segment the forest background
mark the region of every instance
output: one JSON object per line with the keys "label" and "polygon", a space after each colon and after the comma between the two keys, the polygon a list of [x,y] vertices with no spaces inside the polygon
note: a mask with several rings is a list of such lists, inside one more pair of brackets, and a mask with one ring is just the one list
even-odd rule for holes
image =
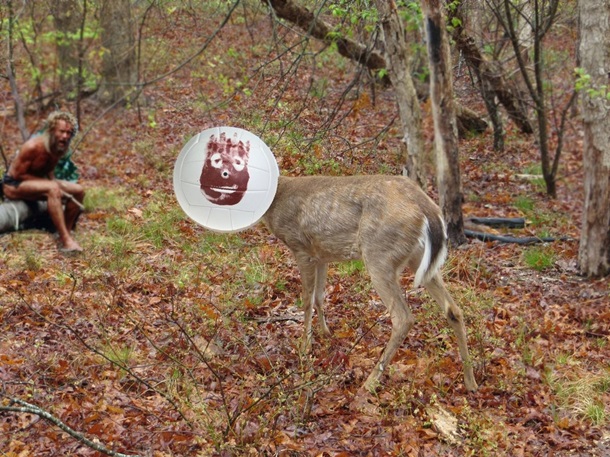
{"label": "forest background", "polygon": [[[448,286],[465,313],[479,391],[469,394],[464,388],[455,342],[434,302],[420,289],[412,290],[409,271],[401,279],[417,321],[379,390],[364,409],[352,407],[360,386],[387,341],[391,323],[360,261],[331,267],[326,308],[332,339],[316,338],[311,358],[297,351],[302,329],[299,274],[291,254],[260,224],[239,234],[215,234],[191,222],[177,205],[172,188],[173,164],[183,145],[196,133],[220,124],[241,127],[261,137],[275,154],[283,175],[401,174],[405,165],[404,129],[386,67],[346,55],[343,44],[361,44],[367,56],[383,56],[376,2],[256,1],[81,1],[7,2],[0,6],[3,68],[0,122],[2,152],[7,161],[52,109],[66,109],[78,115],[81,130],[72,146],[88,198],[75,235],[86,251],[79,257],[63,257],[47,232],[20,230],[0,236],[0,456],[115,455],[189,456],[194,455],[607,455],[610,450],[609,286],[607,278],[587,279],[579,275],[578,255],[583,206],[583,132],[576,84],[587,76],[577,73],[578,17],[577,2],[522,2],[521,19],[557,9],[541,42],[550,159],[558,156],[554,199],[541,160],[540,128],[527,129],[540,112],[525,84],[507,29],[501,25],[501,7],[512,2],[476,1],[448,5],[454,99],[477,121],[486,118],[487,129],[460,127],[459,152],[464,217],[524,217],[526,227],[493,229],[467,226],[489,234],[535,239],[528,245],[473,239],[451,249],[444,273]],[[423,188],[438,202],[428,68],[421,13],[418,3],[397,2],[409,41],[421,115]],[[460,28],[471,31],[487,60],[500,68],[523,117],[521,121],[494,97],[486,97],[484,81],[458,48]],[[532,34],[518,27],[527,71],[534,71]],[[311,13],[309,25],[281,18],[281,5]],[[330,27],[317,40],[315,25]]]}

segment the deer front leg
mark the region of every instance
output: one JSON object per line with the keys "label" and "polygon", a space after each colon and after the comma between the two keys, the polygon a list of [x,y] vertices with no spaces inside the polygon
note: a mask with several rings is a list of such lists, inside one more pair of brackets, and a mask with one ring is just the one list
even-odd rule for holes
{"label": "deer front leg", "polygon": [[369,267],[372,282],[381,299],[389,311],[392,323],[392,330],[390,338],[378,362],[363,385],[364,389],[370,391],[374,391],[377,387],[383,373],[391,362],[396,352],[405,339],[408,333],[414,324],[414,319],[410,310],[402,294],[402,291],[397,281],[396,273],[385,272]]}
{"label": "deer front leg", "polygon": [[303,339],[301,343],[301,350],[306,353],[309,349],[313,338],[312,321],[313,307],[318,311],[320,326],[324,334],[331,334],[326,324],[322,307],[327,269],[328,265],[311,260],[307,255],[302,256],[296,256],[301,277],[302,287],[302,300],[304,311],[304,332]]}
{"label": "deer front leg", "polygon": [[314,304],[318,317],[318,322],[321,332],[326,336],[330,336],[331,332],[328,327],[326,322],[323,308],[325,296],[325,287],[328,269],[328,264],[324,263],[317,263],[315,271],[315,287],[313,296]]}
{"label": "deer front leg", "polygon": [[429,282],[425,284],[425,287],[436,302],[440,305],[442,310],[454,332],[457,338],[460,356],[463,364],[464,374],[464,383],[467,390],[475,392],[478,388],[474,375],[472,362],[470,358],[467,342],[467,334],[461,309],[457,306],[444,285],[441,275],[437,273]]}

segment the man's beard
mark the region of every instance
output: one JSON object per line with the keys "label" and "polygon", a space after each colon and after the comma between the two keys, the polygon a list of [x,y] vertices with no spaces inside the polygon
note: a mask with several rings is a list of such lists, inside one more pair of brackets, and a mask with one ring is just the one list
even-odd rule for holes
{"label": "man's beard", "polygon": [[53,134],[49,134],[49,142],[50,140],[49,148],[51,152],[56,153],[60,153],[63,155],[69,148],[70,140],[67,140],[63,143],[59,141],[57,137]]}

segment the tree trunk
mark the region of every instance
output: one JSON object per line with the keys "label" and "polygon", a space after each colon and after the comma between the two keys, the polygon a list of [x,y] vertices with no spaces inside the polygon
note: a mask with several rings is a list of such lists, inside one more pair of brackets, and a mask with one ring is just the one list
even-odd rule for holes
{"label": "tree trunk", "polygon": [[106,51],[103,57],[102,80],[98,94],[98,98],[105,103],[114,103],[128,96],[136,82],[136,60],[134,27],[132,19],[130,0],[104,0],[101,7],[100,16],[102,31],[102,44]]}
{"label": "tree trunk", "polygon": [[584,145],[585,197],[582,228],[579,251],[579,260],[581,272],[587,276],[602,276],[610,274],[610,135],[610,103],[606,97],[608,93],[608,71],[610,67],[610,6],[606,0],[581,0],[579,4],[581,25],[580,50],[581,64],[586,74],[590,76],[592,89],[599,89],[598,93],[594,94],[584,91],[581,96],[583,106],[584,134]]}
{"label": "tree trunk", "polygon": [[405,147],[403,174],[413,179],[422,186],[425,181],[422,175],[421,165],[424,149],[424,142],[422,136],[422,126],[421,111],[415,87],[412,78],[413,59],[410,53],[406,38],[406,32],[399,14],[394,0],[375,0],[375,4],[378,10],[383,33],[383,38],[385,45],[385,56],[388,63],[388,71],[390,80],[395,91],[402,128],[404,135],[402,140]]}
{"label": "tree trunk", "polygon": [[16,19],[12,0],[8,0],[7,3],[8,8],[7,33],[7,49],[8,55],[6,61],[6,76],[9,81],[14,101],[15,113],[20,132],[23,140],[26,140],[30,134],[27,128],[25,120],[24,107],[18,88],[15,72],[14,51],[13,43],[14,35],[14,25]]}
{"label": "tree trunk", "polygon": [[454,99],[450,51],[443,8],[442,0],[422,0],[422,7],[426,32],[430,70],[432,111],[434,120],[436,154],[437,162],[437,178],[441,205],[447,226],[449,239],[453,245],[459,245],[466,242],[462,209],[463,197],[459,164],[458,145],[458,135],[456,121],[456,112]]}
{"label": "tree trunk", "polygon": [[62,91],[66,97],[75,98],[77,94],[75,92],[79,86],[79,75],[78,71],[79,65],[78,47],[76,45],[75,37],[77,36],[81,22],[81,9],[78,0],[54,0],[53,3],[52,13],[57,34],[56,44],[57,50],[59,78]]}
{"label": "tree trunk", "polygon": [[[551,160],[551,151],[549,137],[548,105],[544,79],[545,63],[545,55],[543,45],[544,37],[556,19],[560,0],[550,0],[546,2],[534,2],[531,10],[532,18],[527,18],[528,12],[525,16],[523,6],[510,0],[502,0],[491,7],[495,15],[510,41],[519,69],[519,73],[527,89],[536,114],[537,122],[536,130],[538,147],[540,151],[542,171],[549,197],[556,197],[556,178],[561,148],[556,149],[554,158]],[[529,59],[525,59],[523,46],[519,39],[525,35],[528,41],[533,36],[532,50],[533,66],[533,74],[530,70]],[[561,138],[565,132],[557,131],[558,145],[562,144]],[[528,23],[523,30],[519,28],[519,24],[523,18]],[[526,31],[531,28],[533,35]],[[522,33],[524,29],[527,33]]]}

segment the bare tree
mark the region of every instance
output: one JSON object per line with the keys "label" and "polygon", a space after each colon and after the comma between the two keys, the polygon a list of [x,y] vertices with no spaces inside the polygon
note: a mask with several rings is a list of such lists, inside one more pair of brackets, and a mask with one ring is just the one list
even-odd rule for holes
{"label": "bare tree", "polygon": [[583,223],[580,241],[579,260],[581,272],[588,276],[602,276],[610,273],[610,136],[610,93],[608,87],[608,70],[610,66],[610,6],[606,0],[581,0],[579,4],[581,24],[580,48],[581,62],[586,80],[582,98],[584,129],[584,144],[585,198],[583,216]]}
{"label": "bare tree", "polygon": [[412,178],[422,185],[424,180],[421,174],[421,164],[424,148],[424,144],[422,136],[422,128],[421,111],[415,86],[411,75],[413,68],[413,58],[409,51],[405,29],[394,0],[375,0],[375,4],[378,10],[385,48],[385,54],[388,65],[389,78],[395,91],[404,136],[402,140],[406,150],[404,155],[405,163],[402,174]]}
{"label": "bare tree", "polygon": [[463,195],[458,157],[458,141],[453,86],[452,70],[448,37],[444,27],[446,23],[441,0],[422,0],[422,7],[424,17],[431,77],[431,84],[430,88],[434,121],[437,167],[437,178],[440,201],[447,227],[449,239],[453,245],[463,244],[466,240],[462,210]]}
{"label": "bare tree", "polygon": [[[555,151],[551,151],[550,139],[551,129],[549,118],[549,103],[545,77],[545,65],[543,49],[543,40],[557,18],[559,0],[532,0],[532,2],[515,2],[511,0],[486,0],[510,41],[518,64],[519,72],[532,103],[536,119],[536,131],[538,147],[540,152],[542,173],[545,181],[548,195],[556,198],[556,180],[560,157],[563,145],[562,141],[566,117],[575,96],[574,91],[564,106],[561,115],[561,119],[557,128],[558,139]],[[533,72],[529,67],[530,57],[533,65]],[[528,51],[531,42],[531,57]],[[525,27],[518,25],[525,23]]]}
{"label": "bare tree", "polygon": [[131,10],[131,2],[127,0],[106,0],[102,2],[100,13],[100,19],[102,30],[102,45],[105,51],[103,55],[102,80],[98,93],[99,99],[106,103],[112,103],[122,99],[132,90],[136,80],[136,48],[134,26]]}
{"label": "bare tree", "polygon": [[10,83],[11,90],[14,101],[15,111],[18,124],[23,140],[27,139],[29,136],[29,132],[26,126],[23,102],[17,87],[14,60],[13,35],[14,37],[14,24],[16,18],[12,0],[7,0],[8,12],[8,27],[7,53],[8,53],[6,65],[7,77]]}
{"label": "bare tree", "polygon": [[[473,73],[494,129],[494,149],[503,150],[504,132],[503,124],[499,110],[499,105],[503,106],[508,116],[522,132],[530,134],[535,131],[529,119],[527,109],[520,96],[519,90],[511,79],[506,76],[508,72],[498,58],[499,50],[488,55],[482,50],[481,27],[480,22],[484,20],[484,12],[477,9],[478,2],[459,3],[456,8],[449,8],[450,20],[456,20],[456,26],[452,27],[452,36],[461,55]],[[483,41],[488,47],[492,40],[488,38]],[[501,43],[493,47],[501,49]]]}
{"label": "bare tree", "polygon": [[79,29],[82,22],[82,10],[80,2],[76,0],[53,0],[51,12],[56,29],[56,43],[60,83],[63,93],[71,98],[74,98],[79,87],[79,57],[78,48],[75,44],[75,38],[78,34]]}

